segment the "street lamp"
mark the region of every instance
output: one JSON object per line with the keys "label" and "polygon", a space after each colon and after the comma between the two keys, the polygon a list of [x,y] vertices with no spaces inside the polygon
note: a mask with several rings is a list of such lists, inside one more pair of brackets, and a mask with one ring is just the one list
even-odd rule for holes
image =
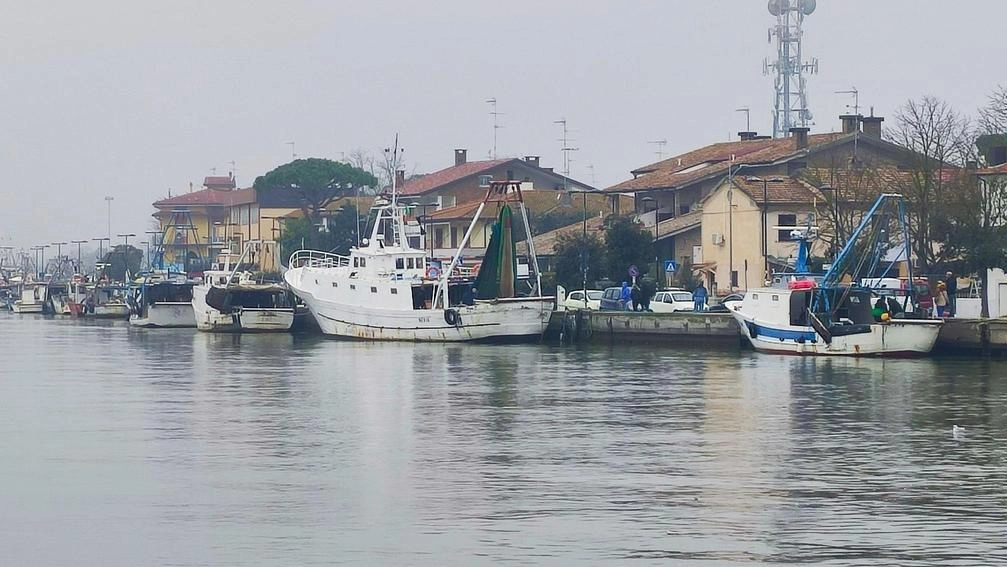
{"label": "street lamp", "polygon": [[[159,238],[161,234],[161,231],[145,231],[145,234],[148,235],[148,242],[154,246],[156,256],[157,251],[159,244]],[[149,256],[149,247],[148,245],[147,254],[147,259],[148,269],[153,272],[153,265],[151,260]]]}
{"label": "street lamp", "polygon": [[764,258],[764,281],[769,279],[770,275],[768,256],[768,223],[767,219],[768,213],[768,183],[784,183],[783,179],[779,177],[763,178],[753,176],[747,178],[747,181],[753,183],[762,183],[763,187],[762,218],[762,254]]}
{"label": "street lamp", "polygon": [[111,239],[110,219],[111,217],[111,202],[115,198],[112,196],[105,196],[104,199],[107,204],[107,237],[110,242]]}
{"label": "street lamp", "polygon": [[[588,307],[587,280],[588,268],[587,237],[587,205],[586,198],[587,194],[594,191],[571,189],[567,192],[571,194],[578,193],[582,195],[582,231],[581,254],[582,287],[584,306],[586,310]],[[532,237],[529,234],[529,239]]]}
{"label": "street lamp", "polygon": [[640,199],[645,203],[648,202],[653,202],[655,207],[654,209],[655,217],[655,238],[654,242],[655,262],[655,271],[654,276],[656,282],[660,271],[660,264],[658,248],[659,246],[660,233],[659,204],[656,198],[648,196],[645,196]]}
{"label": "street lamp", "polygon": [[78,248],[77,268],[77,272],[81,274],[81,244],[87,242],[87,240],[71,240],[71,242],[77,244]]}

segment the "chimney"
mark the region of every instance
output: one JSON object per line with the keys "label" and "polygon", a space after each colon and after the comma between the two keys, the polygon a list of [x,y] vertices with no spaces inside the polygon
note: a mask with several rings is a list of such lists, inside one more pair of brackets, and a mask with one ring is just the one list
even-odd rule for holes
{"label": "chimney", "polygon": [[455,149],[455,165],[457,166],[465,164],[467,161],[467,149]]}
{"label": "chimney", "polygon": [[861,122],[863,126],[863,133],[874,138],[881,139],[882,137],[882,123],[885,119],[882,117],[876,117],[872,115],[870,116],[861,118]]}
{"label": "chimney", "polygon": [[405,183],[405,170],[396,170],[395,173],[396,187],[402,187]]}
{"label": "chimney", "polygon": [[533,167],[538,168],[540,163],[540,156],[525,156],[524,159],[529,165]]}
{"label": "chimney", "polygon": [[850,134],[859,131],[859,123],[862,117],[858,115],[845,114],[840,116],[842,123],[842,134]]}
{"label": "chimney", "polygon": [[743,131],[737,133],[741,141],[749,141],[755,139],[757,136],[757,132],[751,131]]}
{"label": "chimney", "polygon": [[796,144],[796,149],[806,149],[808,146],[808,133],[810,129],[807,127],[790,127],[790,133],[794,139]]}

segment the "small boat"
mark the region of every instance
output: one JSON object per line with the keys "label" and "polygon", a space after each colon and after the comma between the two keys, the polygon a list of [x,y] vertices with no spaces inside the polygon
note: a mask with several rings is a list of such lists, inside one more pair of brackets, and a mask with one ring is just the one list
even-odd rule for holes
{"label": "small boat", "polygon": [[85,278],[76,278],[71,281],[69,295],[71,316],[83,318],[110,319],[127,319],[130,314],[130,307],[126,300],[126,288],[122,285],[106,283],[88,283]]}
{"label": "small boat", "polygon": [[46,284],[39,282],[24,281],[20,286],[20,293],[16,296],[20,298],[15,300],[11,306],[13,312],[21,314],[41,314],[43,311],[43,306],[46,296]]}
{"label": "small boat", "polygon": [[[900,195],[885,194],[880,196],[822,278],[810,277],[807,268],[810,232],[795,235],[800,245],[796,270],[803,275],[793,277],[784,287],[750,288],[741,304],[731,312],[756,351],[805,355],[869,356],[917,356],[929,353],[936,342],[943,320],[929,318],[920,308],[912,309],[912,285],[901,306],[898,301],[876,295],[867,282],[887,277],[897,262],[881,260],[892,251],[900,252],[894,257],[905,259],[909,272],[909,280],[913,282],[904,202]],[[900,230],[890,229],[897,219]]]}
{"label": "small boat", "polygon": [[165,273],[148,274],[138,285],[134,286],[127,299],[130,309],[129,321],[132,326],[154,328],[195,327],[196,323],[192,303],[192,290],[195,284],[183,275],[172,275]]}
{"label": "small boat", "polygon": [[192,303],[197,329],[209,332],[286,332],[290,330],[294,320],[294,306],[289,289],[282,283],[258,283],[251,272],[238,270],[248,252],[257,250],[259,242],[248,242],[244,251],[232,268],[231,260],[234,255],[229,250],[221,254],[217,267],[204,272],[204,282],[193,287]]}
{"label": "small boat", "polygon": [[[447,267],[443,269],[427,258],[425,251],[411,247],[405,231],[406,208],[397,202],[394,180],[390,198],[381,198],[374,206],[376,217],[371,235],[361,246],[351,248],[348,256],[308,250],[293,252],[284,276],[288,285],[307,306],[324,334],[333,336],[374,340],[426,341],[525,340],[541,337],[553,308],[554,297],[541,295],[540,274],[534,248],[530,246],[530,259],[534,271],[528,277],[520,277],[512,228],[512,204],[520,210],[528,233],[527,215],[519,182],[492,182],[456,252]],[[486,254],[475,277],[461,269],[461,256],[481,215],[488,206],[496,206],[498,215]]]}
{"label": "small boat", "polygon": [[69,283],[64,281],[60,282],[49,281],[45,287],[45,297],[42,308],[42,313],[53,315],[71,315],[70,305],[69,288]]}

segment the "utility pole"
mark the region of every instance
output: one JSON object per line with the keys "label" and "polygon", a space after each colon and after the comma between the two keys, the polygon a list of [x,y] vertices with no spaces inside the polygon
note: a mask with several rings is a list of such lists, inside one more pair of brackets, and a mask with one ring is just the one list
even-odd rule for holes
{"label": "utility pole", "polygon": [[114,198],[113,196],[105,196],[104,199],[107,204],[107,237],[110,241],[111,237],[110,221],[111,215],[111,203]]}

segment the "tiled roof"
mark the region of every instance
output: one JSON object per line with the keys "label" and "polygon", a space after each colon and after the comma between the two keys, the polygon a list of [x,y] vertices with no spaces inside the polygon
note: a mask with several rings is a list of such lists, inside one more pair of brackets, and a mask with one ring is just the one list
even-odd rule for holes
{"label": "tiled roof", "polygon": [[476,175],[500,165],[516,160],[512,159],[475,161],[449,167],[434,173],[424,175],[407,180],[403,186],[397,188],[399,195],[421,195],[434,190],[442,186],[471,176]]}
{"label": "tiled roof", "polygon": [[[726,172],[729,166],[769,164],[806,151],[796,149],[796,140],[792,137],[786,138],[725,142],[714,144],[636,169],[632,173],[638,177],[620,183],[604,190],[608,192],[629,192],[682,187],[709,176]],[[808,150],[835,141],[845,136],[840,133],[826,133],[808,136]]]}
{"label": "tiled roof", "polygon": [[[551,255],[555,253],[555,248],[558,243],[561,236],[580,234],[584,231],[584,220],[546,232],[536,236],[533,238],[536,254],[543,255]],[[587,230],[588,234],[597,234],[603,230],[604,226],[604,220],[601,216],[595,215],[587,219]],[[527,241],[522,241],[516,244],[518,253],[524,254],[528,253],[528,245]]]}
{"label": "tiled roof", "polygon": [[[762,204],[767,201],[770,203],[785,204],[793,203],[810,204],[822,199],[821,193],[811,185],[796,177],[778,177],[779,182],[767,182],[772,178],[767,177],[765,185],[760,181],[754,181],[747,177],[733,177],[734,185],[747,194],[758,204]],[[764,199],[764,188],[765,192],[766,201]]]}
{"label": "tiled roof", "polygon": [[482,201],[470,201],[457,206],[445,208],[437,211],[432,212],[427,215],[428,220],[432,222],[435,221],[441,222],[453,220],[471,220]]}
{"label": "tiled roof", "polygon": [[[700,226],[702,221],[702,212],[699,210],[695,210],[686,214],[660,221],[657,225],[652,225],[646,229],[657,238],[658,234],[662,239],[686,232]],[[655,226],[659,229],[655,231]]]}
{"label": "tiled roof", "polygon": [[187,193],[156,201],[153,205],[158,208],[165,208],[187,206],[229,206],[252,203],[256,202],[256,194],[254,188],[231,190],[208,189]]}

